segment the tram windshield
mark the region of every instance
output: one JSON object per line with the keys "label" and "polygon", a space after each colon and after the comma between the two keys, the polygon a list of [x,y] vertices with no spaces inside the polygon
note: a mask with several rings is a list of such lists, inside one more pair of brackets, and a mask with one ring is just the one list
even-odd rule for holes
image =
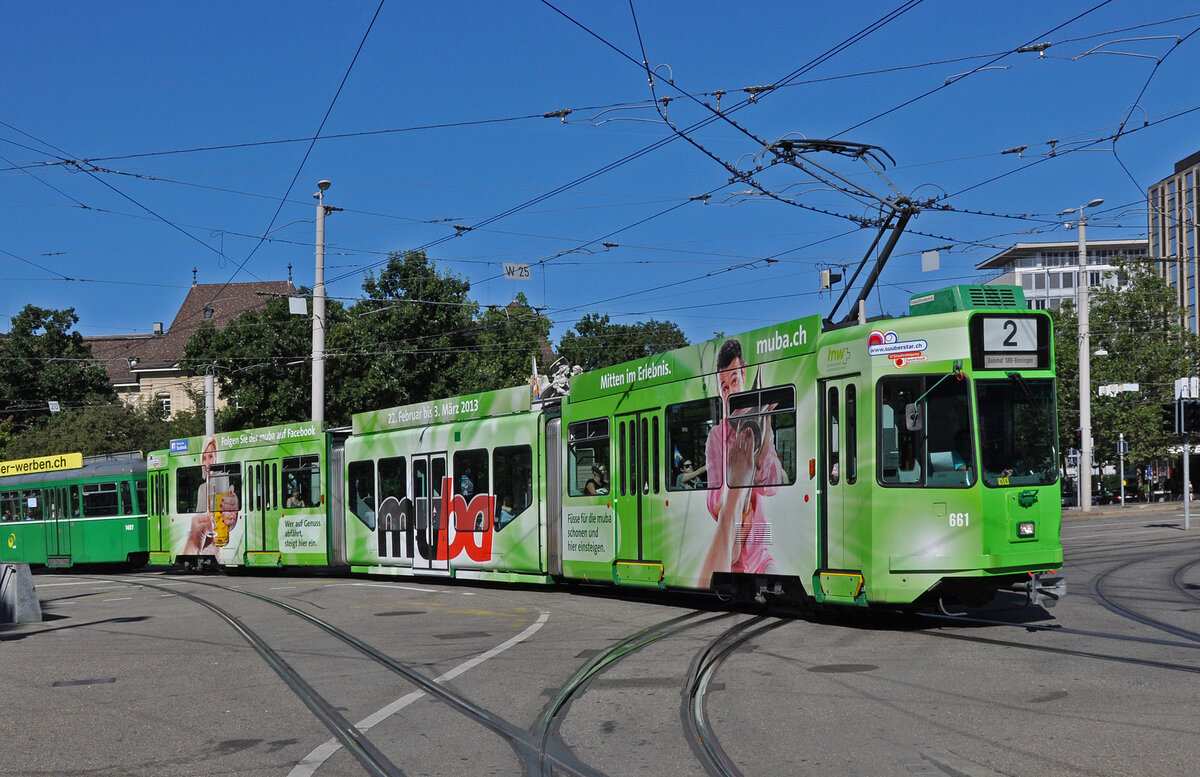
{"label": "tram windshield", "polygon": [[1049,485],[1058,479],[1056,444],[1055,394],[1052,381],[1044,379],[1026,379],[1016,372],[1001,380],[979,380],[976,385],[983,481],[989,487]]}
{"label": "tram windshield", "polygon": [[879,482],[886,486],[909,487],[966,488],[978,482],[971,431],[971,412],[967,382],[948,375],[887,377],[878,383],[879,457]]}

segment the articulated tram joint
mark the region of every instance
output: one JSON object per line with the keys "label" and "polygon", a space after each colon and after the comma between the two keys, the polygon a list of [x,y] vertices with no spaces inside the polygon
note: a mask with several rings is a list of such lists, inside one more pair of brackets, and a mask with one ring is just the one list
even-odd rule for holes
{"label": "articulated tram joint", "polygon": [[1058,600],[1066,595],[1066,577],[1054,571],[1029,573],[1029,579],[1012,584],[1012,590],[1027,594],[1028,604],[1049,607],[1054,606]]}

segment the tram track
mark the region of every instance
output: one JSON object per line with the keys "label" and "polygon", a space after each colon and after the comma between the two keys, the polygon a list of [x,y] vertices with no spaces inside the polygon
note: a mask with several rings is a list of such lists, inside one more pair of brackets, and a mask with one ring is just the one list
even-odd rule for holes
{"label": "tram track", "polygon": [[[503,738],[526,765],[526,774],[538,776],[547,765],[552,765],[562,773],[580,777],[604,777],[602,773],[570,758],[569,753],[547,753],[542,741],[504,718],[472,702],[461,694],[413,669],[347,632],[290,604],[262,594],[198,580],[184,580],[189,583],[250,597],[281,609],[311,624],[401,677],[432,697],[445,703],[449,708],[470,718]],[[332,705],[293,672],[277,654],[261,641],[240,619],[201,597],[177,589],[139,581],[141,585],[185,597],[214,611],[235,629],[284,680],[290,689],[298,695],[343,746],[373,775],[384,777],[402,777],[402,771],[380,754],[373,744],[359,752],[351,745],[370,741],[359,729],[334,710]],[[333,710],[335,715],[322,715],[318,710]]]}
{"label": "tram track", "polygon": [[[580,697],[592,679],[640,649],[689,629],[716,623],[738,615],[730,612],[714,613],[696,610],[651,625],[602,650],[572,675],[538,717],[530,731],[516,725],[338,627],[291,604],[257,592],[228,587],[208,581],[188,579],[182,582],[249,597],[280,609],[312,625],[441,702],[503,738],[523,764],[527,777],[605,777],[605,772],[577,759],[558,737],[559,726],[572,702]],[[404,771],[389,759],[369,737],[341,714],[333,703],[311,686],[271,645],[232,612],[198,594],[138,579],[135,584],[183,597],[215,613],[241,636],[372,777],[403,777]],[[683,731],[702,766],[710,774],[731,776],[740,774],[721,747],[704,713],[704,697],[708,684],[723,662],[749,640],[784,623],[780,620],[758,616],[724,629],[694,658],[684,685]]]}
{"label": "tram track", "polygon": [[[239,634],[309,709],[314,715],[364,768],[367,774],[379,777],[404,777],[404,772],[346,718],[263,639],[242,620],[224,608],[196,594],[174,588],[138,581],[139,585],[180,596],[204,607],[217,615]],[[225,587],[199,581],[186,581],[193,583],[231,591]]]}
{"label": "tram track", "polygon": [[709,773],[719,777],[740,777],[741,773],[721,745],[710,723],[704,702],[709,684],[723,663],[747,642],[784,624],[784,620],[774,619],[764,623],[768,616],[759,616],[735,626],[717,637],[697,658],[690,671],[690,679],[684,701],[682,714],[685,730],[690,736],[690,740]]}
{"label": "tram track", "polygon": [[[1118,633],[1092,629],[1080,629],[1058,624],[1048,625],[1021,623],[972,616],[950,616],[932,613],[914,613],[921,619],[943,623],[993,627],[1018,628],[1031,632],[1043,632],[1186,650],[1200,650],[1200,631],[1179,626],[1141,612],[1122,602],[1108,590],[1112,577],[1126,569],[1149,561],[1160,560],[1172,554],[1156,547],[1153,553],[1146,553],[1110,566],[1094,576],[1088,585],[1089,596],[1107,610],[1125,619],[1170,635],[1177,639]],[[964,634],[923,632],[933,636],[1005,645],[1033,650],[1141,665],[1152,668],[1200,674],[1200,667],[1184,663],[1123,656],[1073,648],[1029,644],[1013,640],[1001,640]],[[1188,560],[1175,568],[1169,575],[1172,589],[1192,600],[1200,600],[1200,593],[1188,589],[1183,581],[1184,573],[1198,564],[1200,560]],[[1174,554],[1191,553],[1191,548],[1174,550]]]}
{"label": "tram track", "polygon": [[[539,741],[545,754],[562,745],[556,733],[573,699],[578,698],[593,678],[630,654],[665,637],[696,625],[700,612],[692,612],[655,624],[628,637],[600,652],[579,669],[558,692],[550,704],[544,708],[534,727],[535,736]],[[543,763],[538,774],[548,777],[553,774],[549,763]]]}
{"label": "tram track", "polygon": [[[1161,559],[1163,554],[1156,554],[1151,556],[1143,556],[1113,566],[1092,580],[1090,590],[1097,602],[1110,611],[1134,622],[1171,634],[1180,638],[1200,643],[1200,632],[1178,626],[1148,615],[1119,602],[1117,597],[1106,591],[1106,584],[1109,578],[1118,572],[1147,561]],[[1195,598],[1183,588],[1181,581],[1183,571],[1197,562],[1190,561],[1176,568],[1170,578],[1176,591],[1189,597]]]}

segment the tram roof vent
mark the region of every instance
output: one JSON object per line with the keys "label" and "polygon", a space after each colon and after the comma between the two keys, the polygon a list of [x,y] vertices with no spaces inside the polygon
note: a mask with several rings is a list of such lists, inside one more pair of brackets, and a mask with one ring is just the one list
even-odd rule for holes
{"label": "tram roof vent", "polygon": [[925,294],[915,295],[910,298],[910,315],[923,315],[985,308],[1026,309],[1027,305],[1021,287],[1017,286],[1000,286],[956,285]]}

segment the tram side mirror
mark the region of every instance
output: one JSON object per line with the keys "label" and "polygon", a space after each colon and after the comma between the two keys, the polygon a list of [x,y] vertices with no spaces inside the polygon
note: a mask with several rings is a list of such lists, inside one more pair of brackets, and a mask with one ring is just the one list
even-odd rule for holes
{"label": "tram side mirror", "polygon": [[924,426],[923,412],[920,406],[914,403],[910,403],[905,406],[906,429],[911,432],[921,431]]}

